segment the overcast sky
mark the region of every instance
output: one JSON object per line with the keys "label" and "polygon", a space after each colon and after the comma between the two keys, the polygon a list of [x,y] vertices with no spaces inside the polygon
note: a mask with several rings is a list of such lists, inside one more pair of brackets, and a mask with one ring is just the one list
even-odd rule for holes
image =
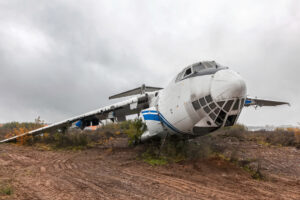
{"label": "overcast sky", "polygon": [[270,108],[245,108],[242,113],[239,122],[249,125],[260,125],[271,124],[278,125],[287,124],[296,125],[300,120],[300,11],[300,1],[296,0],[254,0],[180,1],[171,0],[161,1],[127,1],[53,0],[49,1],[37,0],[0,0],[0,122],[17,121],[33,121],[38,115],[47,122],[54,122],[110,104],[107,96],[137,87],[144,83],[151,86],[165,87],[170,80],[185,66],[201,60],[214,60],[239,72],[246,79],[248,95],[291,102],[291,107],[285,106]]}

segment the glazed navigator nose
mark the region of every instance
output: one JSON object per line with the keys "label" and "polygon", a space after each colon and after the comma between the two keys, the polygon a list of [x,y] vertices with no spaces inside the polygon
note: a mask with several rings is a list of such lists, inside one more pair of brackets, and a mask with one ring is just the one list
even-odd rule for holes
{"label": "glazed navigator nose", "polygon": [[241,76],[237,73],[236,72],[229,69],[225,69],[227,70],[221,70],[216,73],[213,78],[211,86],[211,95],[215,101],[221,101],[229,99],[238,98],[244,98],[246,95],[246,86],[245,82]]}

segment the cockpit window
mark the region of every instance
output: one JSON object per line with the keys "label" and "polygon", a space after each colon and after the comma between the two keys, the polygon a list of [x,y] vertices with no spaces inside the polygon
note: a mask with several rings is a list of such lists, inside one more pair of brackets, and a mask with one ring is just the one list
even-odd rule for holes
{"label": "cockpit window", "polygon": [[207,62],[203,62],[203,65],[206,67],[204,68],[210,69],[214,69],[218,68],[217,63],[214,61],[205,61]]}
{"label": "cockpit window", "polygon": [[188,68],[185,72],[184,77],[185,77],[191,74],[192,73],[192,69],[190,68]]}
{"label": "cockpit window", "polygon": [[205,69],[204,65],[200,64],[202,63],[197,63],[197,64],[193,66],[194,73],[195,72],[199,72]]}
{"label": "cockpit window", "polygon": [[178,74],[176,80],[176,82],[181,80],[182,78],[183,72],[182,72]]}
{"label": "cockpit window", "polygon": [[205,67],[208,68],[216,68],[216,63],[213,61],[209,62],[205,62]]}
{"label": "cockpit window", "polygon": [[194,72],[200,72],[206,69],[217,69],[219,67],[215,61],[206,61],[202,62],[196,63],[192,65],[193,67]]}
{"label": "cockpit window", "polygon": [[220,70],[224,69],[228,69],[227,68],[220,65],[214,61],[201,61],[203,62],[198,62],[188,66],[178,74],[175,80],[175,82],[177,82],[187,78],[198,76],[208,75],[213,74]]}

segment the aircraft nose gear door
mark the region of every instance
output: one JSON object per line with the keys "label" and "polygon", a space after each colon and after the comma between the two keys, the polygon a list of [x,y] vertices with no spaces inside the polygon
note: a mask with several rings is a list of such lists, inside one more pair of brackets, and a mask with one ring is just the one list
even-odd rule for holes
{"label": "aircraft nose gear door", "polygon": [[144,133],[143,133],[141,137],[141,141],[143,142],[153,137],[159,136],[157,137],[159,137],[163,134],[164,130],[163,125],[162,127],[161,119],[158,112],[155,107],[151,107],[149,108],[144,110],[143,109],[141,113],[143,117],[143,121],[146,123],[148,130]]}

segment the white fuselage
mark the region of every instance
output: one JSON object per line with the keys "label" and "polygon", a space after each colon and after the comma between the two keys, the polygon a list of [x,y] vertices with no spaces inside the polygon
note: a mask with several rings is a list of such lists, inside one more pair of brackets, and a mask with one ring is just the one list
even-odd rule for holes
{"label": "white fuselage", "polygon": [[[149,133],[145,132],[145,136],[152,136],[161,135],[165,132],[172,134],[186,134],[198,136],[206,134],[224,126],[231,126],[236,122],[241,111],[246,97],[246,86],[241,76],[237,73],[227,68],[223,68],[210,73],[198,75],[191,75],[184,78],[178,79],[179,75],[171,81],[167,87],[160,91],[149,95],[151,97],[150,108],[145,110],[143,114],[144,118],[149,130]],[[157,115],[158,117],[154,118],[150,116]]]}

